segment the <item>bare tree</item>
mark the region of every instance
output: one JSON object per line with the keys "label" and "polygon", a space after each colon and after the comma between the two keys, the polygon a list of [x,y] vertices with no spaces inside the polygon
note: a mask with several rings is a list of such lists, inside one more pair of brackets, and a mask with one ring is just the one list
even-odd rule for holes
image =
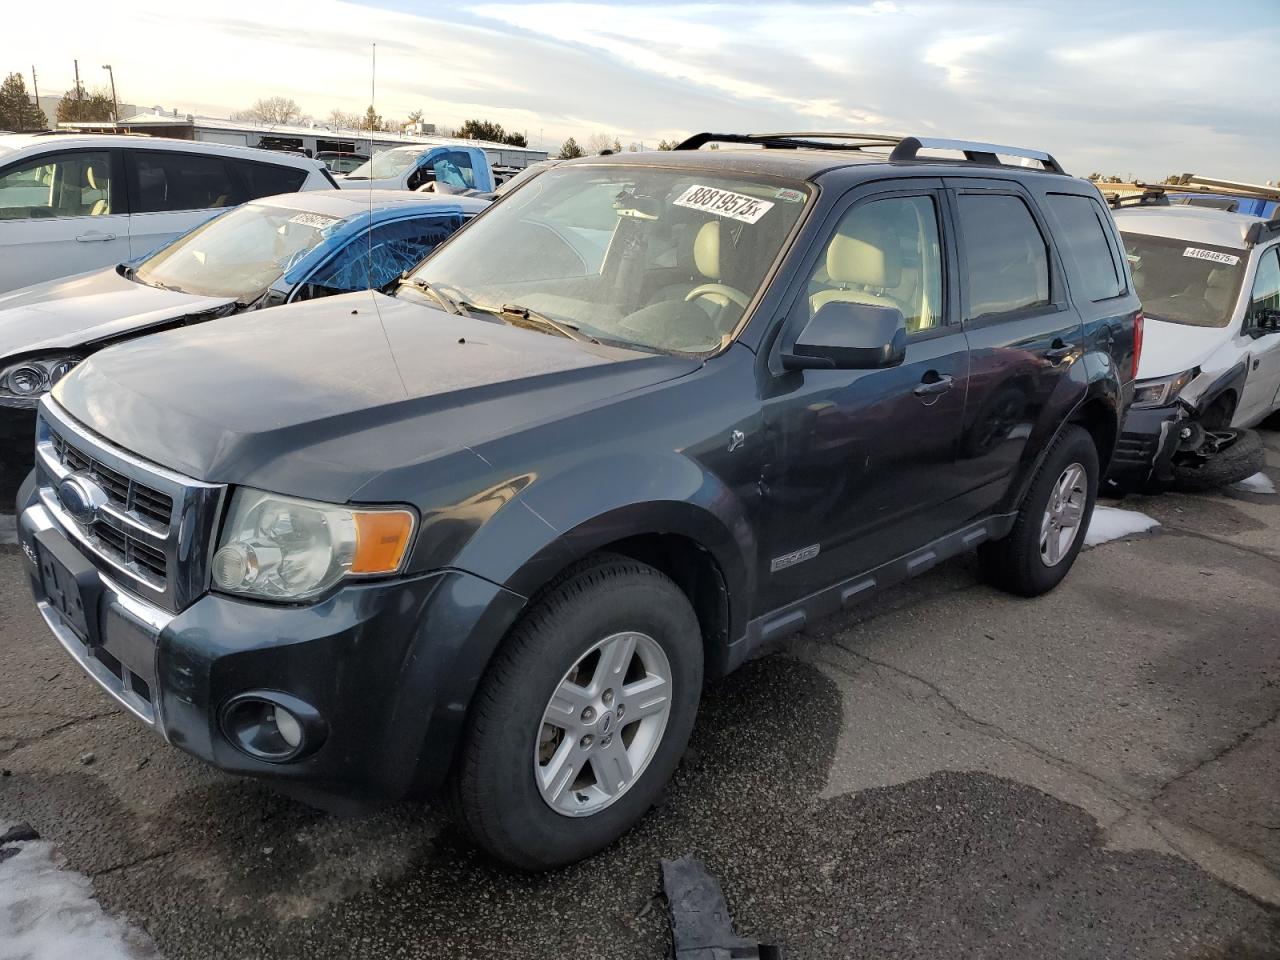
{"label": "bare tree", "polygon": [[358,129],[362,126],[363,120],[362,115],[357,112],[350,112],[335,108],[330,111],[326,118],[326,122],[332,127],[347,129]]}
{"label": "bare tree", "polygon": [[301,108],[293,99],[281,96],[273,96],[259,99],[248,109],[234,112],[231,119],[252,121],[263,123],[284,125],[303,121],[305,116]]}
{"label": "bare tree", "polygon": [[[616,140],[603,133],[594,133],[586,141],[584,147],[587,154],[600,154],[606,151],[614,151]],[[620,149],[620,144],[617,149]]]}

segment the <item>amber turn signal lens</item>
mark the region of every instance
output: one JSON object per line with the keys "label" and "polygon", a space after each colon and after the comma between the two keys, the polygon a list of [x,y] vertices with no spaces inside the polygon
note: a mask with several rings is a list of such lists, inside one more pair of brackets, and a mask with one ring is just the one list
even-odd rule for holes
{"label": "amber turn signal lens", "polygon": [[356,549],[349,572],[355,574],[392,573],[399,569],[409,545],[414,527],[414,516],[407,511],[353,511],[356,528]]}

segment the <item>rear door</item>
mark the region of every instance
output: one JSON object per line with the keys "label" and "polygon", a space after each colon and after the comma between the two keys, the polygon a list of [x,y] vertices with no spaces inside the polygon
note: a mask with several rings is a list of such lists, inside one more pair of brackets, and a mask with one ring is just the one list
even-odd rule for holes
{"label": "rear door", "polygon": [[1249,353],[1249,368],[1234,422],[1244,425],[1251,425],[1263,419],[1280,404],[1280,327],[1273,319],[1280,311],[1280,244],[1260,253],[1243,324],[1246,348]]}
{"label": "rear door", "polygon": [[949,225],[941,180],[910,181],[910,189],[859,188],[832,215],[825,238],[809,253],[803,283],[790,307],[785,337],[794,337],[817,309],[833,299],[899,308],[906,319],[909,333],[905,363],[885,370],[796,370],[773,379],[763,405],[770,460],[761,468],[765,506],[759,583],[767,585],[761,608],[775,607],[896,558],[962,525],[953,503],[957,490],[952,470],[961,423],[969,364],[966,340],[958,321]]}
{"label": "rear door", "polygon": [[222,156],[188,151],[169,151],[145,149],[129,149],[125,151],[131,199],[131,215],[129,221],[129,247],[131,257],[136,258],[152,252],[228,207],[236,206],[247,199],[245,190],[230,161]]}
{"label": "rear door", "polygon": [[13,162],[0,170],[0,292],[51,279],[92,270],[129,259],[129,218],[119,149],[72,149],[54,150]]}
{"label": "rear door", "polygon": [[1028,192],[1015,181],[955,178],[947,180],[958,226],[962,315],[972,363],[956,472],[957,481],[966,485],[966,505],[975,514],[988,512],[1004,497],[1016,477],[1034,462],[1065,416],[1086,392],[1087,376],[1078,363],[1084,351],[1082,322],[1069,299],[1063,268],[1044,217]]}

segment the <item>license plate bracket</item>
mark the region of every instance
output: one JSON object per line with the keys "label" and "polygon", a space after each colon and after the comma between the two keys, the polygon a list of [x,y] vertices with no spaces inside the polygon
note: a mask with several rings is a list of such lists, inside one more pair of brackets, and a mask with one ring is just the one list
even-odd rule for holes
{"label": "license plate bracket", "polygon": [[96,568],[61,535],[52,530],[41,530],[36,535],[40,580],[49,603],[78,638],[88,646],[99,645],[99,623],[98,608],[102,587]]}

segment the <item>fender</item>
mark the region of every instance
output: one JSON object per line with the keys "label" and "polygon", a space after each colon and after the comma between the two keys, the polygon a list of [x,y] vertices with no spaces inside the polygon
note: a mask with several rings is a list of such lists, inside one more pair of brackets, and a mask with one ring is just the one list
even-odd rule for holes
{"label": "fender", "polygon": [[1213,377],[1199,376],[1180,393],[1179,402],[1195,416],[1200,416],[1220,395],[1229,390],[1234,389],[1237,397],[1237,404],[1242,393],[1249,367],[1249,362],[1247,356],[1227,370]]}

